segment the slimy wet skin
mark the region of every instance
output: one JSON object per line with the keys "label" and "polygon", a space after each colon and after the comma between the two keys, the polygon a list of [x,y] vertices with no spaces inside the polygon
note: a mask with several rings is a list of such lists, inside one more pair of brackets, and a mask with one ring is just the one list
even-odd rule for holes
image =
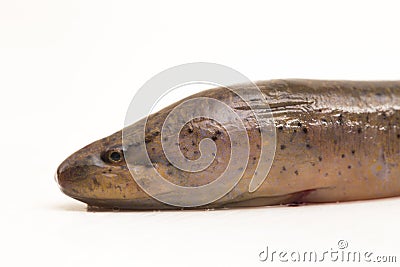
{"label": "slimy wet skin", "polygon": [[[276,150],[271,169],[262,185],[255,192],[249,192],[249,185],[259,160],[261,148],[267,144],[261,142],[259,127],[254,115],[241,98],[226,88],[216,88],[199,93],[186,99],[202,97],[214,98],[227,104],[240,116],[247,131],[250,147],[248,162],[242,178],[234,188],[221,198],[200,208],[213,208],[276,205],[282,204],[336,202],[400,196],[400,82],[394,81],[371,82],[296,80],[273,80],[256,83],[269,103],[274,120],[276,135]],[[80,149],[65,160],[57,169],[56,179],[62,191],[67,195],[93,206],[104,208],[137,209],[176,209],[181,208],[165,204],[148,195],[136,182],[134,178],[145,179],[150,168],[155,168],[165,179],[180,186],[193,187],[208,184],[221,174],[228,164],[231,151],[231,141],[226,131],[227,127],[234,129],[236,125],[221,125],[212,119],[198,118],[183,126],[179,136],[179,146],[183,155],[192,161],[200,156],[199,145],[201,140],[208,138],[214,141],[217,149],[214,161],[207,169],[199,172],[182,171],[169,162],[163,151],[161,143],[161,128],[169,112],[185,99],[148,117],[144,139],[152,166],[139,158],[135,159],[135,172],[131,174],[124,156],[124,150],[133,149],[140,138],[134,134],[140,132],[143,120],[128,127],[133,134],[127,142],[122,143],[122,132],[120,131]],[[266,111],[252,107],[256,113],[261,114]],[[240,85],[244,91],[247,85]]]}

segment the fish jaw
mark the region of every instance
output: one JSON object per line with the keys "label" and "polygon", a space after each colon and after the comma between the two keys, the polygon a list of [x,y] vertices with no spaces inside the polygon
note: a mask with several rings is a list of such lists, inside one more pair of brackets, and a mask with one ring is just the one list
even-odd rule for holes
{"label": "fish jaw", "polygon": [[61,191],[68,196],[82,201],[95,199],[100,200],[118,200],[142,198],[144,193],[138,188],[127,167],[125,161],[116,165],[105,162],[102,156],[105,152],[114,149],[121,148],[121,130],[107,137],[94,142],[77,151],[71,155],[58,167],[55,175],[55,179]]}

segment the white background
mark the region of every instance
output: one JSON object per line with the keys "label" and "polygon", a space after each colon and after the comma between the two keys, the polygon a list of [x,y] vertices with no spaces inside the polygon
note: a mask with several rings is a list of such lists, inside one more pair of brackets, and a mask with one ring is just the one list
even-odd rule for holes
{"label": "white background", "polygon": [[[273,250],[301,251],[338,249],[336,243],[341,239],[348,241],[350,251],[370,251],[382,255],[395,255],[400,262],[399,199],[294,207],[268,207],[217,211],[97,213],[87,212],[84,204],[67,197],[60,192],[53,178],[57,165],[70,154],[90,142],[110,134],[122,128],[126,110],[136,90],[155,74],[175,65],[199,61],[215,62],[232,67],[254,80],[278,78],[367,79],[399,79],[400,45],[400,14],[396,1],[272,1],[164,1],[56,1],[0,0],[0,70],[1,106],[1,176],[0,266],[266,266],[272,263],[259,261],[258,255],[267,245]],[[327,261],[323,266],[340,264]]]}

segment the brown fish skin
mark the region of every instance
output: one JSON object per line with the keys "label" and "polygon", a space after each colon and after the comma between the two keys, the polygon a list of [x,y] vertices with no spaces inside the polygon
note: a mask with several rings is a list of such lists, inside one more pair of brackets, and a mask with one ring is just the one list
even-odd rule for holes
{"label": "brown fish skin", "polygon": [[[192,96],[186,99],[204,96],[217,99],[224,102],[234,109],[243,120],[250,140],[250,152],[249,163],[241,180],[228,194],[202,208],[214,208],[306,203],[334,202],[371,199],[400,196],[400,81],[359,82],[355,81],[281,80],[257,82],[257,84],[269,103],[274,119],[276,130],[276,151],[272,166],[267,178],[257,191],[251,193],[247,190],[259,158],[261,144],[259,128],[253,114],[241,99],[225,88],[211,89]],[[119,131],[110,136],[92,143],[73,154],[60,165],[57,171],[57,180],[62,191],[67,195],[93,206],[105,208],[136,209],[181,209],[160,202],[149,196],[138,186],[128,170],[122,151],[130,148],[122,146],[122,132]],[[217,178],[223,172],[230,154],[230,140],[224,128],[215,121],[207,119],[194,120],[183,127],[180,136],[179,145],[183,154],[189,159],[197,159],[199,152],[199,141],[205,138],[213,138],[218,150],[215,160],[206,170],[195,173],[184,172],[177,169],[168,162],[161,148],[160,126],[170,111],[184,99],[148,117],[147,129],[145,139],[148,153],[154,167],[169,181],[182,186],[197,186],[206,184]],[[129,127],[133,133],[140,133],[141,121]],[[133,145],[140,141],[140,137],[134,135],[127,137]],[[111,159],[111,152],[118,152],[121,158],[118,162]],[[142,171],[139,176],[146,176],[146,166],[140,166]],[[255,113],[262,114],[265,110],[254,108]],[[247,85],[237,85],[245,90]]]}

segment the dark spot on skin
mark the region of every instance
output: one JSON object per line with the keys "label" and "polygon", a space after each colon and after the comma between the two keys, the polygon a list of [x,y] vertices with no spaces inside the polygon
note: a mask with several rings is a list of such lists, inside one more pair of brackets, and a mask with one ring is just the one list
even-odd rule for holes
{"label": "dark spot on skin", "polygon": [[325,173],[324,176],[327,177],[328,175],[328,173]]}
{"label": "dark spot on skin", "polygon": [[345,154],[342,154],[341,157],[344,158],[345,158]]}
{"label": "dark spot on skin", "polygon": [[92,179],[94,184],[97,186],[100,186],[100,184],[96,178],[97,177],[93,177]]}
{"label": "dark spot on skin", "polygon": [[340,123],[342,126],[343,122],[343,116],[341,113],[338,118],[339,125]]}
{"label": "dark spot on skin", "polygon": [[315,163],[313,162],[310,164],[313,166],[315,166]]}
{"label": "dark spot on skin", "polygon": [[155,152],[155,147],[152,147],[152,151]]}
{"label": "dark spot on skin", "polygon": [[256,145],[256,146],[259,150],[261,148],[259,144]]}
{"label": "dark spot on skin", "polygon": [[351,169],[351,165],[348,165],[348,169]]}
{"label": "dark spot on skin", "polygon": [[306,146],[309,150],[311,148],[310,144],[306,144]]}
{"label": "dark spot on skin", "polygon": [[320,156],[318,157],[319,161],[322,161],[322,157]]}
{"label": "dark spot on skin", "polygon": [[324,118],[322,118],[321,121],[327,123],[327,120]]}
{"label": "dark spot on skin", "polygon": [[149,137],[145,137],[145,143],[147,144],[151,142],[152,141]]}
{"label": "dark spot on skin", "polygon": [[197,155],[198,153],[199,155],[199,151],[194,151],[193,153]]}
{"label": "dark spot on skin", "polygon": [[298,122],[297,124],[300,128],[302,126],[301,122]]}
{"label": "dark spot on skin", "polygon": [[400,139],[400,134],[397,134],[397,138]]}
{"label": "dark spot on skin", "polygon": [[168,141],[168,139],[169,138],[165,137],[164,136],[163,141],[167,142],[165,141]]}
{"label": "dark spot on skin", "polygon": [[192,146],[196,146],[196,145],[194,141],[192,141]]}
{"label": "dark spot on skin", "polygon": [[322,112],[322,109],[317,110],[320,112]]}
{"label": "dark spot on skin", "polygon": [[362,129],[360,128],[359,127],[357,131],[359,135],[360,134],[362,133]]}
{"label": "dark spot on skin", "polygon": [[294,129],[294,133],[297,133],[297,131],[298,130]]}
{"label": "dark spot on skin", "polygon": [[341,172],[339,170],[338,175],[341,176]]}
{"label": "dark spot on skin", "polygon": [[219,138],[216,136],[212,136],[212,140],[215,141]]}
{"label": "dark spot on skin", "polygon": [[153,136],[155,137],[159,135],[160,132],[156,131],[157,132],[153,132],[152,135]]}
{"label": "dark spot on skin", "polygon": [[286,167],[284,165],[282,168],[283,171],[286,171]]}
{"label": "dark spot on skin", "polygon": [[107,171],[112,172],[112,169],[111,168]]}
{"label": "dark spot on skin", "polygon": [[377,92],[376,95],[377,96],[379,97],[383,95],[382,94],[381,92]]}
{"label": "dark spot on skin", "polygon": [[287,147],[286,146],[282,144],[280,147],[281,150],[283,150]]}
{"label": "dark spot on skin", "polygon": [[279,131],[283,131],[283,126],[279,126],[278,129]]}
{"label": "dark spot on skin", "polygon": [[256,161],[257,159],[257,157],[253,157],[253,160]]}
{"label": "dark spot on skin", "polygon": [[188,131],[188,133],[191,133],[189,134],[193,133],[193,129],[189,128]]}
{"label": "dark spot on skin", "polygon": [[354,156],[355,153],[355,150],[351,150],[351,152]]}
{"label": "dark spot on skin", "polygon": [[295,173],[297,176],[299,174],[298,170],[295,170],[294,174]]}
{"label": "dark spot on skin", "polygon": [[303,130],[303,131],[306,135],[308,133],[308,129],[304,127]]}

